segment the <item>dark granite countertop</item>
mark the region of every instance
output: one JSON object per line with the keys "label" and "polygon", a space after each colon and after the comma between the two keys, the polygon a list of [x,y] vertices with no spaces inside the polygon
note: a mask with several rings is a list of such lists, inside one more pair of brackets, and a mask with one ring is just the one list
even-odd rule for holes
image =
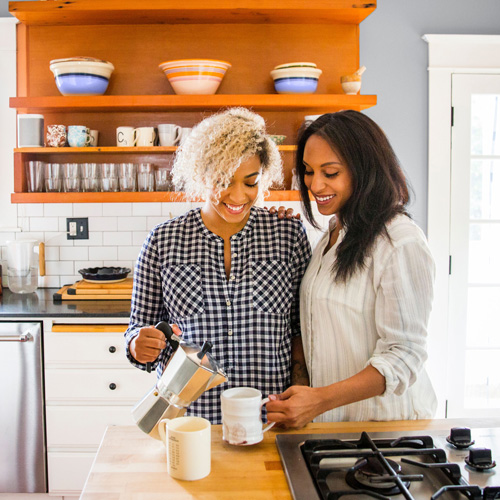
{"label": "dark granite countertop", "polygon": [[55,303],[53,299],[53,294],[58,290],[49,288],[45,289],[37,289],[36,292],[29,294],[14,294],[7,288],[3,288],[3,293],[0,297],[0,319],[28,317],[121,317],[129,318],[130,313],[130,301],[122,300],[111,300],[65,301]]}

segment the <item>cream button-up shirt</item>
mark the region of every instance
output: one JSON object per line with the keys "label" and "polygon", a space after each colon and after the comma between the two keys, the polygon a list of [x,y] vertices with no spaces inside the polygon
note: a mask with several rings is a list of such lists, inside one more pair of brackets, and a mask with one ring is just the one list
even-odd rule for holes
{"label": "cream button-up shirt", "polygon": [[[316,418],[319,422],[341,421],[392,420],[431,418],[435,413],[437,401],[429,378],[423,366],[427,358],[426,347],[427,326],[432,304],[435,266],[423,233],[407,216],[399,215],[387,226],[391,241],[381,234],[376,240],[363,269],[358,271],[344,285],[333,282],[331,268],[335,261],[337,248],[345,233],[341,231],[337,243],[324,254],[330,234],[326,233],[317,244],[301,285],[301,327],[306,360],[312,387],[318,387],[329,385],[352,376],[371,364],[385,377],[386,389],[383,395],[328,411]],[[335,217],[330,222],[330,232],[335,224]]]}

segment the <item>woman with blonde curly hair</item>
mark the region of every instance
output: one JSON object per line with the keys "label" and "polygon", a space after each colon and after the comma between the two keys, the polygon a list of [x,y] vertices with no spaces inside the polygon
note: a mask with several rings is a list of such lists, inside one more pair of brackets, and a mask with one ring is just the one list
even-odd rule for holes
{"label": "woman with blonde curly hair", "polygon": [[173,180],[177,188],[182,190],[192,199],[202,197],[205,201],[203,206],[156,226],[145,241],[136,265],[130,322],[126,335],[127,355],[132,364],[144,370],[147,363],[152,363],[160,377],[171,354],[171,348],[166,345],[163,333],[151,326],[162,320],[175,324],[174,330],[186,340],[200,345],[209,339],[213,344],[212,354],[228,374],[228,382],[206,392],[188,408],[187,414],[205,417],[215,424],[221,424],[220,393],[229,387],[248,386],[259,389],[263,394],[280,393],[292,384],[308,384],[300,336],[299,301],[299,286],[311,255],[310,246],[302,223],[295,219],[282,220],[255,205],[272,185],[282,181],[281,159],[277,147],[267,135],[263,118],[243,108],[234,108],[212,116],[199,123],[177,153],[173,168]]}

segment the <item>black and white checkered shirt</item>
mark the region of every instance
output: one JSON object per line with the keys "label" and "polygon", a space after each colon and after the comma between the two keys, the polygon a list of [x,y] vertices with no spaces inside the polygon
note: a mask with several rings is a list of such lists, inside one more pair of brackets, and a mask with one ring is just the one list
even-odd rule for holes
{"label": "black and white checkered shirt", "polygon": [[[227,388],[245,386],[258,388],[264,395],[283,392],[290,384],[291,360],[291,336],[300,334],[299,303],[299,285],[312,254],[303,224],[296,220],[283,220],[263,209],[253,207],[246,225],[241,231],[231,237],[231,273],[228,281],[225,270],[223,239],[208,230],[202,221],[200,209],[192,210],[183,215],[160,224],[153,229],[144,243],[135,268],[130,325],[125,334],[128,358],[137,367],[145,370],[145,365],[139,363],[129,354],[128,345],[141,327],[154,325],[161,320],[180,326],[183,339],[201,346],[207,339],[213,343],[212,355],[228,375],[228,382],[207,391],[197,400],[191,404],[186,414],[205,417],[215,424],[221,424],[220,394]],[[153,365],[160,377],[171,354],[171,349],[168,345]]]}

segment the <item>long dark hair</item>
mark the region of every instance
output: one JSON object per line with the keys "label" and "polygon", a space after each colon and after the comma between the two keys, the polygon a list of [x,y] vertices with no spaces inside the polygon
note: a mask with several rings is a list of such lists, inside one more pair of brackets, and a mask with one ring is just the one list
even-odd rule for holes
{"label": "long dark hair", "polygon": [[409,193],[407,183],[399,162],[385,134],[373,120],[359,112],[351,110],[346,110],[321,116],[300,132],[296,158],[296,171],[300,189],[303,209],[307,220],[315,227],[320,228],[313,216],[308,190],[304,181],[305,167],[303,161],[304,150],[307,140],[314,134],[324,139],[352,174],[352,194],[338,214],[341,223],[346,232],[344,238],[337,248],[337,258],[332,270],[336,282],[345,282],[359,269],[363,267],[376,238],[381,233],[389,237],[386,225],[397,214],[407,214],[405,207],[409,200]]}

